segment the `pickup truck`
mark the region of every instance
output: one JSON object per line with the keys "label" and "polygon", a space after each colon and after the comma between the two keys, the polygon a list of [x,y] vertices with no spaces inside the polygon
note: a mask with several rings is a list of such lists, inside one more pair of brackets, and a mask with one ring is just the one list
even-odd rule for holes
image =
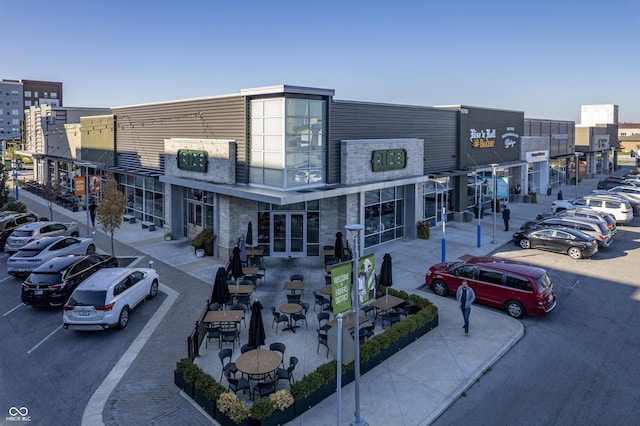
{"label": "pickup truck", "polygon": [[79,230],[76,222],[66,223],[48,221],[46,222],[34,222],[16,228],[8,239],[5,245],[5,252],[12,254],[16,253],[19,249],[30,242],[44,237],[55,236],[68,236],[79,237]]}

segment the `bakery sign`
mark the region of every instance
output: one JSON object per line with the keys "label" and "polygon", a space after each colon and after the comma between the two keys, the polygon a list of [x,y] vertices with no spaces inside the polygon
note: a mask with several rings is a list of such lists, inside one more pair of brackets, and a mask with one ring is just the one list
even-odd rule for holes
{"label": "bakery sign", "polygon": [[496,129],[483,129],[479,130],[473,129],[469,129],[470,134],[469,137],[471,144],[472,148],[493,148],[495,145],[496,133]]}
{"label": "bakery sign", "polygon": [[372,168],[373,172],[396,170],[400,170],[406,168],[407,162],[407,151],[404,149],[388,149],[386,150],[376,150],[372,151]]}
{"label": "bakery sign", "polygon": [[207,172],[208,159],[208,155],[207,151],[203,150],[197,150],[179,149],[177,155],[178,168],[182,170],[188,171],[203,172]]}

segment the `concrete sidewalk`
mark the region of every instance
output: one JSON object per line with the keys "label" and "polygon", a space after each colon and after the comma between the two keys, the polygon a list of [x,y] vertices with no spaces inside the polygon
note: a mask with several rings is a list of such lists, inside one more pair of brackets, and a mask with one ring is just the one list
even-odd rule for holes
{"label": "concrete sidewalk", "polygon": [[[511,217],[510,232],[504,232],[501,215],[497,213],[495,229],[493,214],[485,213],[478,228],[478,221],[447,223],[444,233],[441,226],[431,229],[431,240],[399,240],[382,245],[374,250],[377,271],[386,252],[392,254],[394,288],[418,294],[430,300],[439,307],[439,326],[417,341],[362,377],[360,381],[361,416],[371,425],[427,425],[433,421],[524,335],[523,325],[503,312],[477,305],[472,309],[470,335],[466,338],[461,327],[462,318],[454,298],[438,297],[424,287],[424,276],[429,266],[441,261],[444,243],[447,262],[468,255],[484,255],[505,244],[510,244],[513,232],[539,212],[547,212],[556,196],[557,190],[550,196],[538,195],[536,204],[510,203]],[[305,278],[304,300],[313,305],[312,291],[324,286],[324,270],[321,258],[275,259],[266,257],[267,283],[258,285],[256,295],[265,307],[263,313],[267,334],[267,343],[281,341],[287,344],[286,360],[293,354],[302,360],[293,375],[299,378],[327,359],[323,355],[326,348],[317,349],[315,312],[309,310],[309,333],[273,332],[269,308],[284,303],[282,284],[292,273],[302,273]],[[227,263],[219,259],[195,257],[188,240],[163,241],[161,230],[150,232],[139,225],[124,223],[115,236],[118,241],[146,255],[144,261],[153,260],[173,267],[211,286],[217,269]],[[117,397],[127,390],[119,383],[102,413],[104,419],[111,419],[120,424],[207,424],[211,421],[196,408],[186,409],[177,388],[169,386],[156,391],[175,396],[157,407],[152,418],[140,416],[136,405],[118,404]],[[290,423],[296,425],[323,425],[336,422],[337,403],[335,398],[329,398]],[[167,342],[182,346],[189,331],[179,330],[169,324],[162,324],[149,339]],[[165,371],[138,371],[138,364],[133,362],[122,381],[127,379],[155,383],[167,381],[169,374]],[[341,424],[348,425],[354,414],[355,384],[351,383],[343,388]],[[197,362],[219,379],[220,367],[216,349],[204,352]],[[55,220],[71,219],[86,224],[86,211],[74,212],[55,206]],[[44,201],[22,190],[20,200],[42,212]],[[200,312],[181,305],[180,297],[173,309],[189,316],[192,325]],[[599,179],[584,179],[577,188],[579,195],[591,192]],[[158,352],[155,357],[167,356],[164,365],[175,365],[175,355]],[[562,187],[565,199],[573,199],[575,187]],[[150,390],[148,397],[137,397],[156,401],[160,398]],[[481,246],[476,246],[479,227],[481,231]],[[181,412],[179,416],[172,416],[171,409]],[[162,281],[171,288],[174,283]],[[615,174],[621,175],[625,170],[619,170]]]}

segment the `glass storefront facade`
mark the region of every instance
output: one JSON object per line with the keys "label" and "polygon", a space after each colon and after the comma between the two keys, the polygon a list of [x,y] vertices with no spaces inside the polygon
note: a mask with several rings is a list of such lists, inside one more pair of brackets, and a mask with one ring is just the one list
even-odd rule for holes
{"label": "glass storefront facade", "polygon": [[445,207],[447,214],[453,211],[453,194],[454,190],[452,177],[443,177],[441,178],[431,179],[424,182],[423,192],[424,204],[423,220],[427,220],[432,227],[443,221],[442,212]]}
{"label": "glass storefront facade", "polygon": [[258,244],[265,249],[265,255],[270,255],[276,257],[283,257],[320,256],[320,250],[319,244],[320,238],[320,205],[319,201],[310,201],[282,206],[259,202],[258,207]]}
{"label": "glass storefront facade", "polygon": [[119,190],[127,195],[127,213],[135,216],[138,220],[142,221],[153,222],[157,227],[162,227],[164,223],[164,184],[159,181],[157,177],[148,177],[136,175],[121,174],[117,174],[116,179],[119,185]]}
{"label": "glass storefront facade", "polygon": [[256,99],[251,101],[250,138],[251,153],[250,158],[250,183],[274,187],[282,189],[297,189],[301,187],[325,183],[326,129],[326,101],[319,100],[288,98],[275,98],[273,99]]}
{"label": "glass storefront facade", "polygon": [[404,203],[405,194],[404,187],[390,187],[372,191],[366,191],[365,196],[364,219],[365,217],[364,232],[365,249],[379,244],[399,238],[404,237],[404,218],[405,214]]}

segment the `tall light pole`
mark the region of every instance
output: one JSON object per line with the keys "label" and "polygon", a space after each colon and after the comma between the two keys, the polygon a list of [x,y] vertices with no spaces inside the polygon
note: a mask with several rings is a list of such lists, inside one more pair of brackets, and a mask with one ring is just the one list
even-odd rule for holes
{"label": "tall light pole", "polygon": [[576,198],[578,198],[578,191],[579,171],[579,156],[582,155],[582,152],[574,152],[575,158],[575,182],[576,194]]}
{"label": "tall light pole", "polygon": [[498,207],[497,204],[497,195],[496,191],[497,185],[496,181],[497,175],[497,168],[498,164],[492,162],[491,166],[492,170],[492,198],[491,202],[493,206],[493,237],[491,243],[496,244],[497,243],[496,236],[496,220]]}
{"label": "tall light pole", "polygon": [[359,256],[358,243],[359,234],[365,227],[360,224],[350,224],[345,226],[345,229],[352,235],[354,251],[353,258],[353,295],[354,313],[355,357],[354,361],[355,385],[355,415],[351,422],[351,426],[363,426],[367,424],[365,420],[360,417],[360,399],[359,390],[360,366],[359,325],[359,305],[358,282],[358,260]]}

